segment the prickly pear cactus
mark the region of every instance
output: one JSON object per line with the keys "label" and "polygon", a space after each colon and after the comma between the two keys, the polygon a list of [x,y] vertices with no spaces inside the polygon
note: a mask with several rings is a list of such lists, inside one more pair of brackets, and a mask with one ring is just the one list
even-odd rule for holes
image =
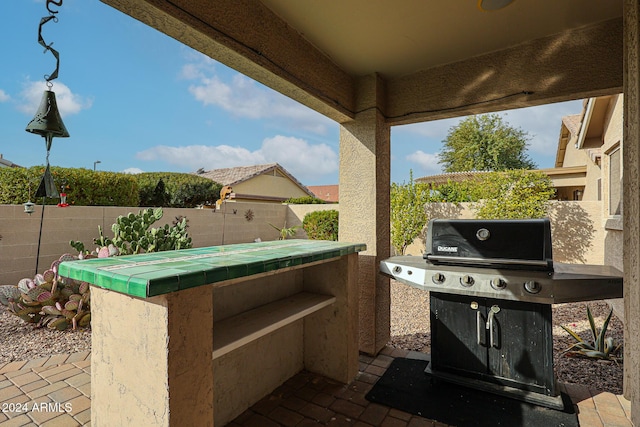
{"label": "prickly pear cactus", "polygon": [[58,330],[85,328],[90,325],[90,288],[88,283],[68,279],[58,276],[58,266],[60,262],[72,260],[78,258],[69,254],[65,254],[55,261],[43,274],[37,274],[34,279],[27,278],[20,280],[17,286],[0,286],[0,304],[7,306],[8,310],[26,322],[33,323],[40,327],[45,327]]}
{"label": "prickly pear cactus", "polygon": [[90,253],[84,249],[84,245],[79,242],[71,241],[70,245],[79,251],[82,258],[96,257],[101,258],[105,257],[171,250],[187,249],[192,247],[192,241],[187,232],[187,218],[183,217],[171,226],[167,224],[162,227],[150,228],[154,223],[163,217],[163,208],[149,208],[142,210],[137,214],[131,213],[125,216],[119,216],[111,228],[114,235],[112,238],[105,237],[101,227],[98,227],[99,237],[93,240],[99,246],[94,253]]}

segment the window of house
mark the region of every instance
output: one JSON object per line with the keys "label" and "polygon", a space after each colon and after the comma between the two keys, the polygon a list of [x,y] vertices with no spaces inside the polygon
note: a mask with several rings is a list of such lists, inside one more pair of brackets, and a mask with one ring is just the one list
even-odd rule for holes
{"label": "window of house", "polygon": [[608,176],[609,182],[609,215],[621,215],[622,191],[622,175],[621,152],[619,145],[607,153],[609,160],[609,172]]}

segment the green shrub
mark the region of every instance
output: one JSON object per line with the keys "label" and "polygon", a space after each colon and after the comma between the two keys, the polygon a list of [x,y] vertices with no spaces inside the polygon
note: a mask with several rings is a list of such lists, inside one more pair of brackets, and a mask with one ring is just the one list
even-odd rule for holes
{"label": "green shrub", "polygon": [[195,207],[202,204],[213,204],[218,199],[222,185],[206,178],[186,173],[150,172],[135,175],[139,190],[140,206],[145,206],[188,208]]}
{"label": "green shrub", "polygon": [[[64,168],[55,166],[50,168],[58,191],[64,186],[68,203],[77,206],[138,206],[138,186],[132,175],[111,172],[97,171],[81,168]],[[0,168],[0,204],[21,204],[30,199],[34,202],[41,204],[41,200],[36,200],[35,194],[45,170],[45,166],[36,166],[29,168]],[[57,204],[60,200],[56,198],[45,198],[45,204]]]}
{"label": "green shrub", "polygon": [[305,197],[291,198],[287,199],[284,203],[293,204],[325,204],[327,203],[323,200],[312,196],[303,196]]}
{"label": "green shrub", "polygon": [[510,219],[543,218],[548,215],[548,201],[556,194],[549,177],[544,172],[525,170],[509,170],[502,172],[493,172],[480,176],[478,202],[473,204],[472,208],[476,213],[476,217],[482,219]]}
{"label": "green shrub", "polygon": [[316,211],[306,214],[303,220],[303,227],[309,239],[318,240],[329,240],[338,241],[338,230],[339,214],[337,210],[325,210],[323,211]]}

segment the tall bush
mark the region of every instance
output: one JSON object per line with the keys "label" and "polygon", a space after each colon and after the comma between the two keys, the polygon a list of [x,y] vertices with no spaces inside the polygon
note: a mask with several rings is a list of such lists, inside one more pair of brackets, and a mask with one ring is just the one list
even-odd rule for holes
{"label": "tall bush", "polygon": [[416,183],[414,182],[412,172],[410,172],[410,181],[406,184],[401,184],[393,183],[391,187],[391,243],[398,253],[403,254],[409,244],[411,244],[422,232],[428,220],[425,207],[426,203],[430,200],[430,191],[428,185]]}
{"label": "tall bush", "polygon": [[478,201],[471,206],[476,213],[476,217],[483,219],[515,219],[542,218],[548,216],[548,201],[556,194],[550,179],[544,172],[524,170],[511,170],[502,172],[494,172],[483,175],[479,183],[479,194]]}
{"label": "tall bush", "polygon": [[191,174],[183,173],[155,172],[137,174],[134,176],[138,184],[140,199],[140,206],[173,207],[184,207],[189,208],[204,204],[213,204],[218,199],[222,185],[207,178]]}
{"label": "tall bush", "polygon": [[[81,168],[65,168],[53,166],[51,172],[56,186],[59,192],[63,187],[69,204],[79,206],[138,206],[138,186],[132,175],[120,173],[97,171]],[[30,199],[35,202],[41,203],[35,200],[35,194],[45,170],[45,166],[35,166],[30,168],[0,168],[0,204],[21,204]],[[58,198],[45,198],[45,204],[56,204],[60,202]]]}
{"label": "tall bush", "polygon": [[324,210],[311,212],[305,215],[302,226],[310,240],[327,240],[338,241],[338,234],[339,214],[337,210]]}
{"label": "tall bush", "polygon": [[290,198],[284,201],[284,203],[293,204],[325,204],[327,203],[323,200],[312,196],[302,196],[304,197]]}

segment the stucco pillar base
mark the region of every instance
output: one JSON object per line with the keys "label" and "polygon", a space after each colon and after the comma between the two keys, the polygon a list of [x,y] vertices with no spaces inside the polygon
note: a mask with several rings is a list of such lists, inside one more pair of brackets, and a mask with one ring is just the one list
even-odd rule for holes
{"label": "stucco pillar base", "polygon": [[91,420],[93,426],[149,426],[189,425],[213,426],[213,382],[212,341],[213,327],[212,288],[208,286],[185,290],[144,300],[91,286],[92,308]]}

